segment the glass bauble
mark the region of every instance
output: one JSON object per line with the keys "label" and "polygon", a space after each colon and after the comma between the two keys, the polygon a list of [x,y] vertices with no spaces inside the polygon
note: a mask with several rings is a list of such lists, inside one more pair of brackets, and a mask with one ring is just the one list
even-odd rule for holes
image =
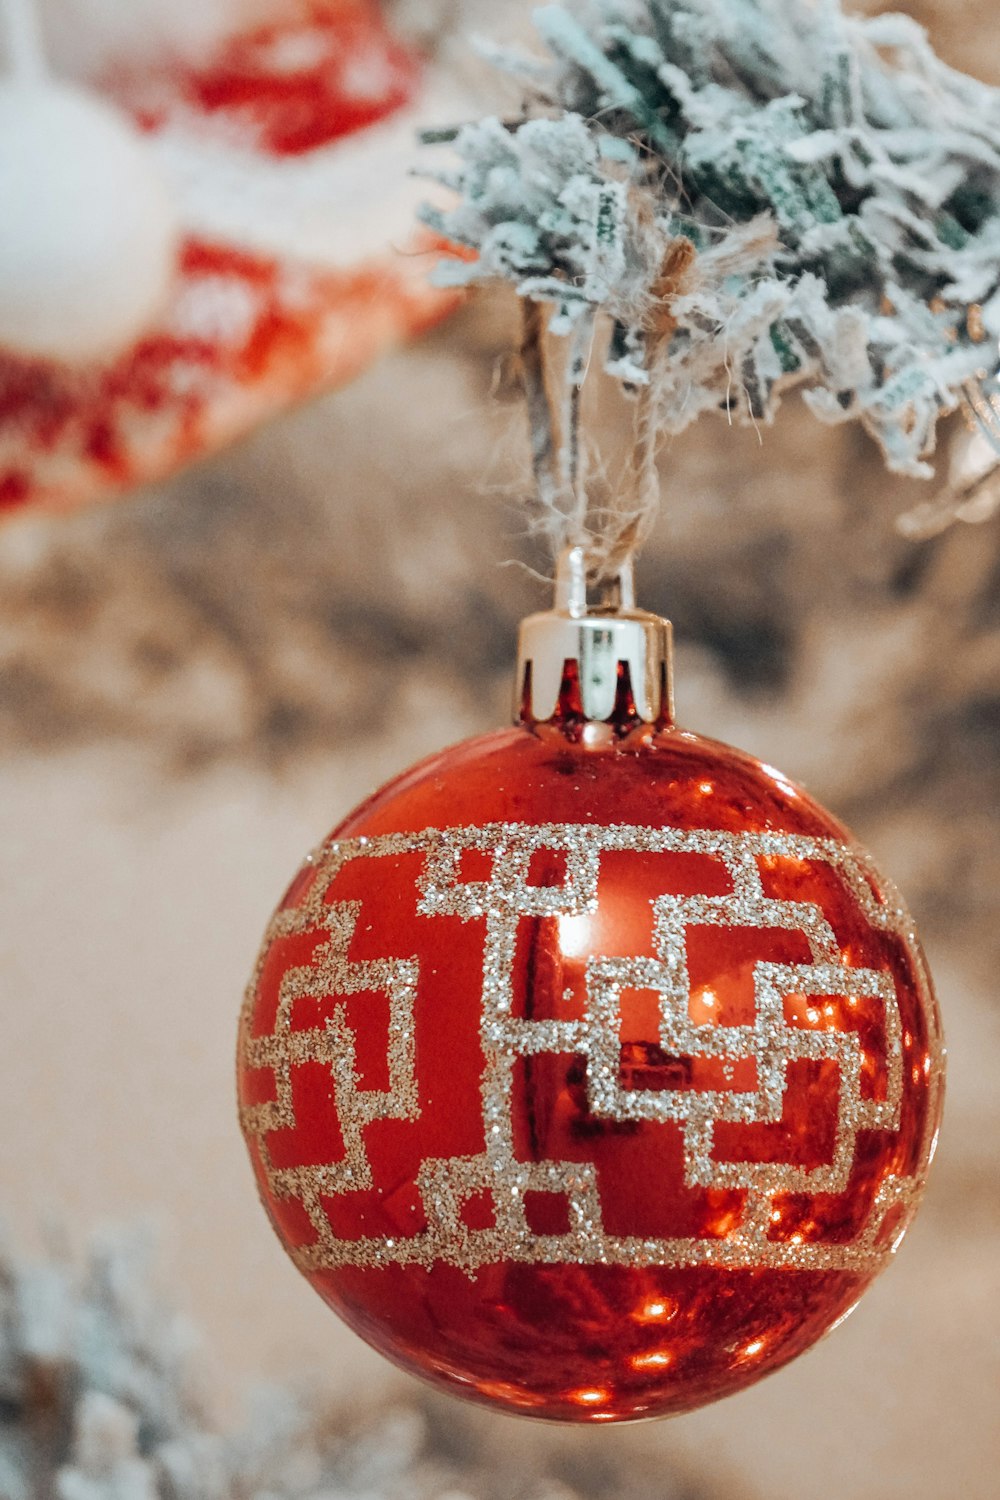
{"label": "glass bauble", "polygon": [[935,1003],[917,939],[901,901],[841,826],[782,774],[742,753],[672,726],[664,704],[652,723],[637,720],[624,694],[609,721],[591,722],[574,701],[571,671],[553,715],[450,748],[403,775],[348,817],[301,869],[271,924],[244,1010],[238,1066],[242,1120],[263,1202],[286,1249],[323,1298],[367,1341],[403,1367],[457,1393],[530,1416],[604,1422],[684,1411],[738,1390],[802,1352],[843,1318],[894,1252],[920,1198],[940,1116],[942,1053]]}

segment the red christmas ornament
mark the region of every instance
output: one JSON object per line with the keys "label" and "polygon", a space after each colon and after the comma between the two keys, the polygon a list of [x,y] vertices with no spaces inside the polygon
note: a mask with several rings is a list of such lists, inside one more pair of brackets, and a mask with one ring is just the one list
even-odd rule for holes
{"label": "red christmas ornament", "polygon": [[893,1253],[915,1210],[936,1141],[944,1059],[936,1009],[917,938],[902,903],[837,821],[771,767],[671,723],[668,625],[623,603],[587,613],[578,553],[553,611],[522,626],[521,723],[434,756],[371,797],[305,863],[273,919],[245,1005],[238,1053],[241,1117],[263,1202],[285,1247],[320,1294],[362,1337],[401,1366],[456,1393],[527,1415],[584,1422],[683,1412],[747,1386],[804,1350],[843,1318]]}

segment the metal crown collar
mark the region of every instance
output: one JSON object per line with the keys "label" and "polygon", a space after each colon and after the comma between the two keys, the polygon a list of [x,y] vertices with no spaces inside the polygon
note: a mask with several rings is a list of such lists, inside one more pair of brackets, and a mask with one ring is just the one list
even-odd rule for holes
{"label": "metal crown collar", "polygon": [[626,564],[599,601],[588,606],[586,553],[583,547],[572,547],[562,554],[557,565],[554,609],[526,617],[520,625],[515,717],[543,723],[556,717],[564,701],[567,684],[575,677],[583,719],[596,722],[612,722],[620,707],[623,688],[631,692],[630,717],[654,725],[672,720],[672,627],[666,619],[635,608],[631,563]]}

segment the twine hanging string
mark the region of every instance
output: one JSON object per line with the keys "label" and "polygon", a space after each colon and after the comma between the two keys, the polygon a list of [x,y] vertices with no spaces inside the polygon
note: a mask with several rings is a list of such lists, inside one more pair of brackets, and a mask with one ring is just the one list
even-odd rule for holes
{"label": "twine hanging string", "polygon": [[530,297],[522,300],[521,372],[528,417],[537,527],[548,535],[557,554],[565,546],[586,545],[589,536],[585,454],[582,416],[583,390],[590,363],[595,321],[592,317],[580,321],[571,336],[568,353],[561,366],[555,355],[555,341],[549,332],[550,309]]}
{"label": "twine hanging string", "polygon": [[0,42],[8,76],[20,83],[30,84],[43,81],[48,75],[38,9],[35,0],[0,0]]}
{"label": "twine hanging string", "polygon": [[531,298],[522,301],[522,328],[520,352],[522,385],[527,410],[535,500],[542,527],[551,533],[557,518],[561,518],[558,464],[558,440],[554,415],[554,406],[549,394],[546,337],[547,314],[543,304]]}
{"label": "twine hanging string", "polygon": [[567,547],[583,547],[592,584],[613,582],[636,557],[657,516],[660,499],[660,479],[657,460],[663,430],[659,417],[671,339],[677,327],[671,302],[685,284],[695,260],[695,248],[689,240],[677,237],[666,246],[660,275],[652,291],[645,338],[647,380],[636,395],[632,448],[623,481],[599,508],[589,495],[584,395],[596,334],[596,313],[578,320],[560,359],[555,351],[558,341],[548,332],[548,309],[529,297],[522,301],[521,369],[528,416],[537,528],[546,534],[555,558]]}
{"label": "twine hanging string", "polygon": [[661,418],[663,389],[670,357],[670,344],[677,327],[672,302],[687,284],[697,257],[692,241],[680,236],[670,242],[665,251],[658,280],[654,285],[646,344],[647,384],[640,388],[636,404],[633,446],[628,481],[613,501],[604,574],[615,574],[636,557],[658,514],[660,502],[660,477],[657,460],[663,433]]}
{"label": "twine hanging string", "polygon": [[562,381],[563,401],[562,439],[560,449],[560,472],[570,519],[568,542],[572,544],[582,543],[588,532],[587,450],[584,439],[583,412],[584,388],[590,366],[596,328],[596,313],[589,311],[577,323],[569,342]]}

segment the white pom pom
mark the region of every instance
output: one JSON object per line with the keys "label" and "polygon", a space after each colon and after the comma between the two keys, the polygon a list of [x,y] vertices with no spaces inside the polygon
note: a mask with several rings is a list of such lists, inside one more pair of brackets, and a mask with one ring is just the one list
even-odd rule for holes
{"label": "white pom pom", "polygon": [[76,363],[110,356],[129,346],[150,324],[163,305],[175,262],[178,235],[172,204],[141,135],[124,114],[90,94],[50,81],[0,82],[0,346],[19,354]]}

